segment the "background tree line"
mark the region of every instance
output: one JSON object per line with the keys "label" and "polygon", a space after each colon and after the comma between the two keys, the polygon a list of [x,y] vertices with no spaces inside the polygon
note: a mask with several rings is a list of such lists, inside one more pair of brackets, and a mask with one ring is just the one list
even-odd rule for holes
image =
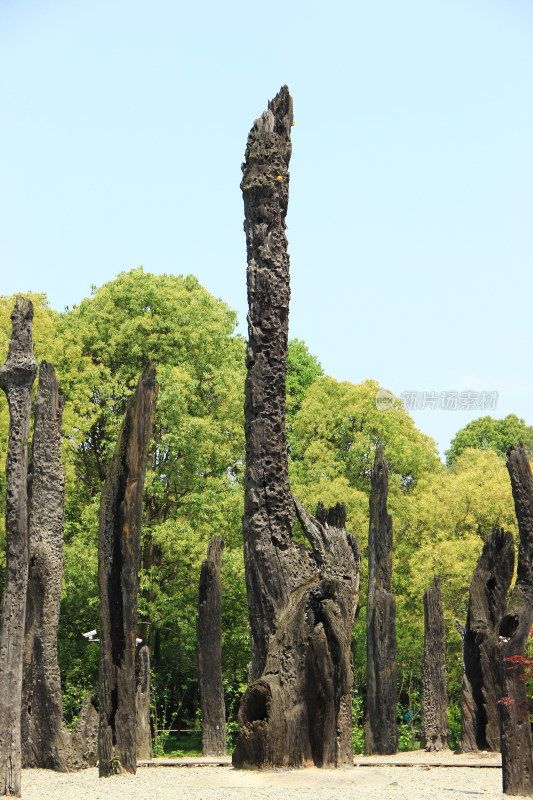
{"label": "background tree line", "polygon": [[[183,727],[198,723],[195,624],[200,566],[213,533],[225,539],[222,561],[223,599],[223,666],[228,718],[232,725],[250,661],[241,530],[244,457],[243,402],[245,341],[236,331],[236,315],[227,305],[211,296],[193,276],[150,275],[140,268],[117,276],[75,307],[59,313],[50,308],[45,295],[29,294],[35,306],[34,349],[38,362],[45,358],[55,365],[65,399],[63,452],[66,474],[65,569],[59,637],[59,655],[67,720],[75,718],[82,696],[98,686],[98,651],[80,635],[98,625],[97,539],[100,490],[129,395],[148,359],[155,361],[160,389],[145,486],[139,636],[150,646],[154,673],[156,728]],[[347,528],[358,536],[363,552],[360,614],[354,628],[355,708],[360,708],[365,691],[365,639],[366,557],[370,473],[377,441],[384,443],[390,470],[389,508],[394,524],[393,590],[396,594],[400,704],[415,713],[423,646],[423,594],[435,573],[440,574],[447,633],[448,685],[452,726],[457,717],[462,672],[460,640],[454,619],[465,621],[470,580],[485,537],[498,525],[518,535],[504,449],[521,439],[530,454],[533,450],[533,429],[512,414],[503,420],[480,417],[458,432],[448,452],[446,467],[439,459],[434,441],[418,430],[398,399],[388,411],[377,411],[375,397],[380,385],[372,379],[356,385],[325,376],[321,366],[301,340],[290,341],[287,380],[287,420],[292,492],[311,510],[321,499],[327,507],[340,499],[347,504]],[[5,359],[11,328],[12,297],[0,297],[0,358]],[[9,418],[4,397],[0,399],[0,458],[5,463]],[[5,473],[0,469],[0,538],[4,537]]]}

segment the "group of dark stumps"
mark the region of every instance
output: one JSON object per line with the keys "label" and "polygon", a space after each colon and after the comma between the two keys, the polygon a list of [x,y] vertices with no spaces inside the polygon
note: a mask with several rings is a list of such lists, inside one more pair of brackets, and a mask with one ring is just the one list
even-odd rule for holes
{"label": "group of dark stumps", "polygon": [[[241,187],[244,199],[249,313],[245,393],[246,474],[243,526],[244,555],[252,654],[248,687],[241,701],[233,766],[240,768],[336,767],[353,765],[351,635],[359,598],[360,549],[356,537],[346,530],[346,506],[318,507],[314,517],[290,491],[285,424],[285,395],[290,287],[285,219],[288,205],[293,103],[285,85],[254,124],[248,136]],[[98,553],[100,608],[99,713],[86,697],[74,732],[67,730],[63,719],[57,641],[62,574],[65,476],[61,458],[62,401],[53,365],[42,361],[34,409],[34,428],[30,459],[28,455],[32,387],[37,371],[32,345],[32,302],[17,297],[7,360],[0,369],[0,386],[7,395],[10,421],[6,476],[6,577],[0,631],[0,795],[20,796],[22,765],[66,771],[98,763],[100,776],[136,771],[137,760],[151,758],[148,647],[140,648],[136,680],[137,602],[143,484],[158,390],[154,364],[148,364],[130,398],[101,495]],[[533,796],[533,764],[529,710],[523,673],[523,655],[533,620],[533,480],[527,455],[520,443],[508,451],[507,459],[520,535],[516,581],[511,596],[507,597],[514,571],[513,535],[496,529],[487,538],[472,580],[466,627],[457,624],[464,641],[461,751],[502,750],[503,792]],[[377,443],[371,477],[368,571],[366,754],[392,754],[398,749],[397,714],[395,600],[392,591],[392,520],[387,511],[388,469],[382,443]],[[221,668],[221,538],[214,536],[201,570],[197,622],[198,675],[202,710],[204,755],[225,753],[225,720]],[[431,751],[448,747],[444,624],[438,576],[424,595],[425,647],[422,674],[421,746]],[[295,544],[291,530],[297,518],[311,547]]]}

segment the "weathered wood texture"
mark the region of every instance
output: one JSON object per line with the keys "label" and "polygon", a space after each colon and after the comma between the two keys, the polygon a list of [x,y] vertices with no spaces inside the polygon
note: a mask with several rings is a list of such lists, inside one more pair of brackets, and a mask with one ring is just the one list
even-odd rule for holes
{"label": "weathered wood texture", "polygon": [[213,536],[208,545],[207,557],[202,563],[200,576],[198,610],[196,623],[197,633],[197,663],[200,700],[202,715],[202,755],[226,755],[225,711],[222,670],[221,560],[224,543],[219,536]]}
{"label": "weathered wood texture", "polygon": [[498,627],[506,609],[507,595],[514,572],[514,541],[511,533],[496,528],[487,538],[476,566],[469,590],[469,602],[466,625],[463,631],[463,659],[464,669],[461,700],[461,735],[458,747],[459,752],[475,752],[479,750],[500,751],[500,739],[498,703],[500,696],[498,661]]}
{"label": "weathered wood texture", "polygon": [[293,117],[292,99],[285,85],[256,122],[248,137],[241,187],[243,193],[248,264],[247,277],[249,311],[245,393],[246,470],[245,480],[244,547],[252,652],[251,679],[257,679],[264,668],[270,635],[275,631],[276,623],[290,593],[291,571],[280,567],[279,556],[290,547],[294,512],[289,483],[285,420],[285,391],[290,289],[289,264],[285,226],[289,188],[289,164],[292,148],[290,136]]}
{"label": "weathered wood texture", "polygon": [[368,564],[369,569],[366,631],[367,635],[367,713],[364,729],[364,754],[394,754],[397,750],[398,743],[397,720],[397,673],[396,652],[395,599],[391,591],[392,569],[392,519],[387,510],[388,482],[388,466],[381,443],[376,449],[371,479]]}
{"label": "weathered wood texture", "polygon": [[437,751],[448,748],[449,731],[447,714],[445,625],[442,604],[439,578],[434,576],[433,588],[424,591],[424,614],[425,630],[421,682],[421,747],[428,751]]}
{"label": "weathered wood texture", "polygon": [[[241,186],[244,199],[248,265],[247,276],[249,305],[245,395],[246,471],[243,527],[244,553],[252,648],[251,683],[243,698],[239,714],[239,739],[232,761],[238,767],[279,767],[312,764],[335,765],[351,763],[351,672],[350,633],[358,597],[359,552],[355,538],[344,530],[345,512],[339,507],[329,513],[320,507],[315,520],[290,494],[285,423],[285,388],[290,288],[285,219],[287,213],[293,108],[288,88],[284,86],[253,126],[248,139]],[[292,542],[295,508],[313,548],[312,553]]]}
{"label": "weathered wood texture", "polygon": [[136,729],[136,756],[137,760],[148,760],[152,758],[152,742],[150,720],[150,653],[148,645],[144,645],[139,652],[139,664],[136,703],[136,716],[137,720]]}
{"label": "weathered wood texture", "polygon": [[68,763],[69,769],[78,769],[96,766],[98,759],[98,741],[99,715],[92,702],[91,696],[87,695],[84,699],[79,713],[76,727],[72,734],[71,743],[71,748]]}
{"label": "weathered wood texture", "polygon": [[21,723],[22,737],[22,767],[36,767],[67,771],[68,765],[70,737],[63,720],[61,684],[57,653],[57,641],[63,569],[63,551],[65,474],[61,456],[61,425],[64,401],[61,395],[53,365],[43,360],[40,366],[38,387],[34,408],[34,429],[31,456],[28,472],[29,544],[29,568],[24,646]]}
{"label": "weathered wood texture", "polygon": [[319,505],[315,519],[294,499],[298,517],[313,549],[312,554],[301,552],[305,559],[316,563],[316,574],[295,586],[270,640],[265,668],[260,678],[249,686],[243,697],[239,712],[239,739],[233,755],[233,765],[245,768],[259,768],[315,766],[333,767],[353,765],[351,710],[353,675],[350,645],[351,631],[358,599],[360,554],[356,538],[345,530],[345,507],[340,505],[328,510]]}
{"label": "weathered wood texture", "polygon": [[106,777],[118,771],[136,772],[136,714],[135,649],[137,624],[138,574],[140,559],[140,539],[143,490],[148,450],[158,390],[154,365],[150,363],[140,378],[135,393],[130,397],[101,496],[99,528],[100,658],[99,694],[100,710],[99,737],[99,775]]}
{"label": "weathered wood texture", "polygon": [[37,364],[33,355],[32,340],[33,307],[31,301],[17,296],[15,307],[11,315],[12,331],[7,360],[0,368],[0,387],[6,393],[10,417],[8,448],[6,464],[6,582],[3,596],[0,641],[0,795],[19,796],[21,787],[21,700],[24,634],[28,572],[27,456],[31,405],[31,390],[37,370]]}
{"label": "weathered wood texture", "polygon": [[512,795],[533,796],[533,763],[531,731],[529,709],[523,666],[519,661],[523,657],[533,622],[533,478],[526,451],[521,444],[507,451],[507,465],[510,476],[520,539],[517,563],[516,581],[510,597],[506,612],[500,622],[498,630],[499,664],[502,697],[499,706],[502,761],[503,792]]}

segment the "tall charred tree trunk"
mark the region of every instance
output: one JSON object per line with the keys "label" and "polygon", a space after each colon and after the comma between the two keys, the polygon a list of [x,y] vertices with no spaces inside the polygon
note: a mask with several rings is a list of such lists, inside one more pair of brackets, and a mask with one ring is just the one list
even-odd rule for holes
{"label": "tall charred tree trunk", "polygon": [[499,665],[502,697],[499,705],[502,760],[503,792],[512,795],[533,796],[533,763],[530,718],[522,660],[533,622],[533,478],[527,455],[521,443],[507,452],[507,465],[510,476],[520,539],[516,580],[506,612],[501,621],[498,628]]}
{"label": "tall charred tree trunk", "polygon": [[24,767],[36,767],[68,771],[69,735],[64,724],[60,674],[57,656],[57,641],[63,569],[63,550],[65,475],[61,455],[61,425],[64,401],[59,391],[54,367],[44,360],[40,366],[38,387],[34,410],[34,428],[31,458],[28,475],[29,539],[29,570],[26,614],[22,695],[22,763]]}
{"label": "tall charred tree trunk", "polygon": [[148,646],[144,645],[140,650],[139,655],[139,672],[137,688],[136,705],[136,716],[137,720],[136,731],[136,756],[137,760],[150,760],[152,757],[152,747],[150,717],[150,652]]}
{"label": "tall charred tree trunk", "polygon": [[392,519],[387,510],[388,482],[388,466],[381,445],[377,445],[371,480],[369,535],[369,563],[367,617],[366,625],[367,637],[367,714],[364,730],[364,754],[394,754],[397,750],[398,743],[397,720],[397,671],[396,654],[395,599],[391,591],[392,569]]}
{"label": "tall charred tree trunk", "polygon": [[224,544],[220,536],[213,536],[208,546],[207,558],[202,563],[199,587],[199,597],[197,619],[197,663],[199,688],[202,717],[202,755],[226,755],[225,709],[222,676],[222,628],[221,605],[221,557]]}
{"label": "tall charred tree trunk", "polygon": [[137,622],[138,576],[140,561],[140,537],[143,491],[148,450],[158,389],[154,364],[149,364],[140,378],[135,393],[130,397],[101,496],[99,527],[100,658],[99,694],[100,710],[99,739],[99,773],[102,778],[121,771],[136,773],[136,710],[135,653]]}
{"label": "tall charred tree trunk", "polygon": [[433,588],[424,591],[424,619],[425,623],[424,656],[422,665],[421,718],[421,747],[429,751],[438,751],[448,748],[449,727],[447,714],[445,625],[441,599],[440,584],[439,579],[435,574]]}
{"label": "tall charred tree trunk", "polygon": [[469,591],[469,603],[466,624],[463,634],[463,656],[464,670],[461,701],[461,735],[458,752],[475,752],[479,750],[500,751],[500,741],[498,701],[500,695],[500,688],[498,662],[498,626],[505,612],[508,592],[514,572],[514,541],[511,533],[496,528],[487,538],[476,566]]}
{"label": "tall charred tree trunk", "polygon": [[37,364],[33,355],[32,335],[33,306],[30,300],[18,297],[12,315],[12,334],[7,359],[0,369],[0,386],[6,393],[10,417],[8,449],[6,464],[6,582],[3,596],[0,641],[0,795],[20,796],[21,782],[21,703],[24,633],[28,571],[27,459],[27,445],[29,433],[31,402],[31,390],[37,370]]}
{"label": "tall charred tree trunk", "polygon": [[[345,531],[345,509],[339,506],[328,512],[320,506],[315,520],[290,494],[285,422],[285,389],[290,288],[285,218],[287,210],[293,112],[289,89],[284,86],[249,132],[241,187],[244,199],[248,266],[249,337],[246,357],[245,414],[246,456],[245,505],[243,522],[244,552],[252,647],[251,684],[244,695],[239,712],[239,739],[233,755],[234,766],[255,768],[316,765],[333,766],[353,763],[351,732],[351,695],[352,681],[350,637],[358,596],[360,555],[355,537]],[[296,510],[313,552],[292,543],[292,527]]]}

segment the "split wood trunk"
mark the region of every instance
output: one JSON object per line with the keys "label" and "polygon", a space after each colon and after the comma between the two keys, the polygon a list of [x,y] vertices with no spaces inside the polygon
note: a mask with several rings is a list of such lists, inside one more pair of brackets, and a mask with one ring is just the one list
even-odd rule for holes
{"label": "split wood trunk", "polygon": [[368,593],[366,629],[367,635],[367,715],[364,728],[364,754],[394,754],[397,750],[398,743],[397,720],[397,669],[396,652],[395,599],[391,591],[392,569],[392,519],[387,510],[388,482],[388,467],[382,444],[377,446],[371,479],[369,535],[369,558]]}
{"label": "split wood trunk", "polygon": [[202,563],[199,587],[199,595],[197,619],[197,664],[200,700],[202,715],[202,756],[226,755],[225,710],[222,671],[221,560],[224,543],[219,536],[213,536],[208,546],[207,558]]}
{"label": "split wood trunk", "polygon": [[34,408],[34,432],[28,476],[29,536],[29,569],[25,632],[22,695],[22,767],[36,767],[67,771],[69,754],[69,734],[64,724],[60,675],[57,653],[57,634],[59,621],[63,568],[63,551],[65,474],[61,456],[61,426],[64,400],[60,394],[54,367],[44,360],[40,366],[38,387]]}
{"label": "split wood trunk", "polygon": [[470,587],[466,626],[463,632],[463,658],[464,670],[461,700],[461,734],[458,752],[500,751],[500,738],[498,700],[501,696],[498,663],[498,627],[505,612],[508,592],[514,572],[515,548],[512,534],[496,528],[487,538],[476,566]]}
{"label": "split wood trunk", "polygon": [[137,760],[150,760],[152,757],[152,744],[150,720],[150,653],[148,645],[144,645],[140,650],[139,655],[139,669],[136,702],[136,716],[137,720],[136,729],[136,754]]}
{"label": "split wood trunk", "polygon": [[24,634],[28,572],[27,455],[31,405],[31,391],[38,366],[33,355],[32,335],[33,306],[30,300],[18,297],[12,315],[12,333],[6,362],[0,368],[0,386],[6,393],[10,417],[8,448],[6,464],[6,582],[3,596],[0,641],[0,795],[20,796],[21,782],[21,702]]}
{"label": "split wood trunk", "polygon": [[130,398],[101,495],[99,527],[100,659],[99,692],[100,713],[99,734],[99,773],[102,778],[121,771],[136,773],[136,710],[135,653],[137,626],[138,575],[140,561],[140,540],[143,491],[148,451],[158,389],[154,364],[149,364],[140,378],[135,392]]}
{"label": "split wood trunk", "polygon": [[425,624],[424,655],[422,666],[421,697],[421,747],[428,751],[438,751],[448,748],[449,731],[447,714],[445,625],[442,604],[439,578],[434,576],[433,588],[424,591],[424,620]]}
{"label": "split wood trunk", "polygon": [[[319,503],[316,519],[295,499],[296,513],[313,549],[309,555],[294,547],[293,569],[299,567],[298,553],[316,565],[314,575],[294,587],[270,641],[265,668],[260,678],[249,686],[243,697],[239,711],[239,739],[233,755],[233,766],[244,768],[284,768],[308,766],[332,767],[353,765],[351,710],[353,671],[350,646],[351,632],[358,599],[360,555],[356,538],[345,530],[345,507],[339,505],[327,510]],[[284,562],[290,570],[291,562],[285,555]]]}
{"label": "split wood trunk", "polygon": [[[251,683],[241,702],[239,714],[239,739],[233,755],[234,766],[255,768],[315,765],[335,766],[353,763],[351,732],[351,698],[352,680],[350,637],[358,596],[360,555],[355,537],[345,531],[345,509],[339,506],[328,512],[320,506],[315,520],[290,494],[285,421],[285,394],[290,287],[285,218],[287,212],[293,107],[288,89],[285,85],[252,127],[248,139],[241,186],[244,200],[248,267],[247,273],[249,310],[245,406],[246,466],[243,528],[245,568],[252,650]],[[292,528],[296,512],[312,547],[312,553],[292,542]]]}
{"label": "split wood trunk", "polygon": [[533,478],[527,454],[520,442],[518,446],[507,451],[507,465],[510,476],[520,538],[515,585],[511,594],[506,612],[501,621],[498,628],[499,666],[502,696],[499,704],[502,763],[503,792],[512,795],[533,796],[533,762],[530,717],[522,659],[533,622]]}

